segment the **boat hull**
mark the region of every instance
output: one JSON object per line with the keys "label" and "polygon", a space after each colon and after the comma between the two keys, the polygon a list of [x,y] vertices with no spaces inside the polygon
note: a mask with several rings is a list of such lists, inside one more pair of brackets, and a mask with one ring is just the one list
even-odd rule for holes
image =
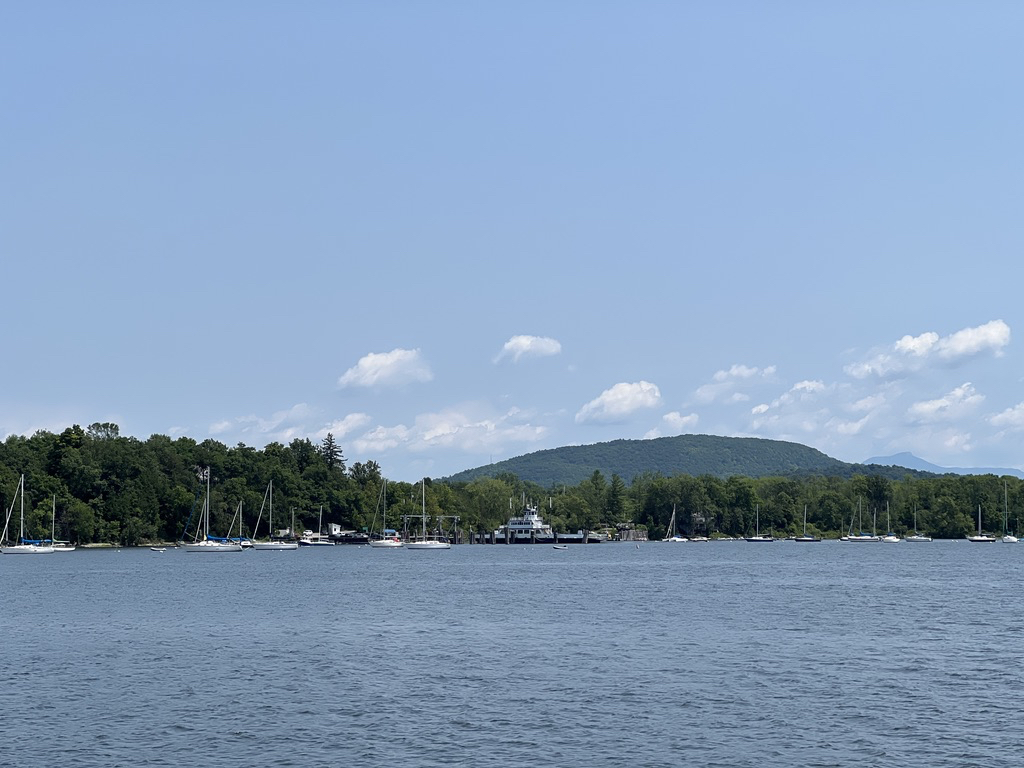
{"label": "boat hull", "polygon": [[253,542],[252,548],[257,551],[286,551],[295,550],[299,547],[295,541],[270,541],[268,542]]}
{"label": "boat hull", "polygon": [[203,541],[205,542],[187,543],[183,547],[186,552],[209,553],[224,553],[243,552],[242,546],[237,543],[230,543]]}
{"label": "boat hull", "polygon": [[0,553],[5,554],[53,554],[55,549],[51,546],[27,545],[12,545],[8,546],[0,547]]}
{"label": "boat hull", "polygon": [[439,541],[412,541],[404,543],[405,548],[412,550],[441,550],[450,549],[451,546],[449,542]]}

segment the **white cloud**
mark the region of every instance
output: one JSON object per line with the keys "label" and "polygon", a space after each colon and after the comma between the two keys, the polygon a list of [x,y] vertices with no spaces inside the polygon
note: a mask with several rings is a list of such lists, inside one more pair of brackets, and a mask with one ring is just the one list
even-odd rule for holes
{"label": "white cloud", "polygon": [[549,428],[529,422],[529,415],[515,407],[502,414],[491,414],[487,406],[473,403],[418,415],[412,427],[401,425],[390,427],[378,426],[352,442],[357,453],[378,453],[400,447],[414,453],[424,453],[432,450],[451,449],[465,453],[485,455],[506,453],[509,446],[536,443],[547,436]]}
{"label": "white cloud", "polygon": [[916,337],[906,335],[896,342],[895,349],[898,352],[920,357],[925,355],[934,348],[939,339],[938,333],[933,332],[927,332]]}
{"label": "white cloud", "polygon": [[809,381],[811,380],[807,380],[796,383],[792,388],[791,391],[801,393],[815,393],[825,391],[825,386],[823,382],[819,380]]}
{"label": "white cloud", "polygon": [[663,416],[663,421],[674,431],[678,433],[693,429],[697,425],[699,418],[695,412],[684,416],[679,411],[673,411]]}
{"label": "white cloud", "polygon": [[231,429],[236,423],[227,420],[223,420],[209,425],[208,431],[210,435],[216,435],[223,434]]}
{"label": "white cloud", "polygon": [[826,387],[823,382],[816,380],[804,380],[794,385],[787,391],[769,403],[761,403],[750,410],[753,415],[760,415],[771,409],[775,409],[793,404],[793,403],[813,400],[814,396],[825,391]]}
{"label": "white cloud", "polygon": [[362,413],[347,414],[344,418],[332,422],[326,425],[317,432],[315,436],[318,441],[322,441],[330,433],[337,439],[341,439],[352,433],[365,427],[370,423],[371,418],[368,414]]}
{"label": "white cloud", "polygon": [[352,386],[359,387],[398,387],[411,383],[421,383],[431,381],[433,376],[427,363],[422,357],[419,349],[411,350],[398,348],[386,353],[370,353],[359,360],[355,366],[347,370],[339,379],[338,383],[341,388]]}
{"label": "white cloud", "polygon": [[518,362],[522,357],[540,357],[558,355],[561,351],[561,344],[553,338],[524,335],[517,335],[510,338],[504,345],[501,351],[495,358],[495,363],[510,356],[514,362]]}
{"label": "white cloud", "polygon": [[939,356],[945,359],[950,360],[973,356],[985,351],[991,350],[997,355],[1002,354],[1002,349],[1010,343],[1010,327],[1001,320],[995,320],[978,327],[963,329],[939,341],[936,345]]}
{"label": "white cloud", "polygon": [[1024,430],[1024,401],[989,418],[989,422],[994,426],[1000,428],[1006,428],[1012,430]]}
{"label": "white cloud", "polygon": [[712,377],[712,382],[701,386],[695,391],[695,397],[699,402],[708,403],[723,399],[735,402],[749,400],[749,395],[735,392],[736,388],[744,382],[759,379],[768,379],[776,373],[776,366],[761,368],[737,364],[732,366],[727,370],[719,370]]}
{"label": "white cloud", "polygon": [[402,424],[390,427],[379,426],[369,431],[360,437],[352,441],[354,452],[359,455],[372,455],[379,454],[398,447],[408,442],[409,438],[409,429]]}
{"label": "white cloud", "polygon": [[875,411],[882,407],[886,404],[886,396],[882,393],[875,394],[866,396],[852,403],[849,407],[849,409],[856,412]]}
{"label": "white cloud", "polygon": [[581,423],[592,421],[610,422],[620,420],[640,409],[656,407],[661,403],[661,396],[658,387],[650,382],[641,381],[633,383],[619,383],[606,390],[596,398],[583,406],[576,414],[575,421]]}
{"label": "white cloud", "polygon": [[968,382],[951,391],[941,398],[913,403],[907,410],[908,415],[913,421],[924,422],[949,421],[960,418],[973,411],[984,399],[983,395],[977,394],[972,384]]}
{"label": "white cloud", "polygon": [[877,352],[867,359],[847,365],[844,370],[852,377],[862,379],[872,376],[884,378],[920,370],[933,358],[947,365],[954,364],[986,352],[991,352],[997,356],[1003,354],[1003,348],[1010,343],[1010,327],[1003,320],[994,320],[980,326],[960,330],[948,336],[940,338],[936,332],[927,332],[915,337],[907,335],[896,342],[889,348]]}
{"label": "white cloud", "polygon": [[848,421],[839,419],[835,419],[829,422],[829,428],[834,429],[838,434],[846,436],[856,435],[860,433],[869,420],[869,416],[865,416],[856,421]]}

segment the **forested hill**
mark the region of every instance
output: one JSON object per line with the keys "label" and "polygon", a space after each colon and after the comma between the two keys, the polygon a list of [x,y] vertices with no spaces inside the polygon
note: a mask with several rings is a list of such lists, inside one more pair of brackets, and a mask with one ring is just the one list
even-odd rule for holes
{"label": "forested hill", "polygon": [[890,466],[865,465],[842,462],[803,444],[758,438],[743,438],[688,434],[679,436],[640,440],[621,440],[582,446],[570,446],[539,451],[461,472],[447,479],[458,482],[510,473],[524,480],[546,487],[578,484],[599,470],[606,478],[616,474],[627,482],[644,473],[657,473],[669,477],[679,474],[695,476],[708,475],[724,478],[731,476],[763,477],[772,476],[806,476],[815,475],[848,478],[856,474],[874,474],[894,478],[927,473]]}

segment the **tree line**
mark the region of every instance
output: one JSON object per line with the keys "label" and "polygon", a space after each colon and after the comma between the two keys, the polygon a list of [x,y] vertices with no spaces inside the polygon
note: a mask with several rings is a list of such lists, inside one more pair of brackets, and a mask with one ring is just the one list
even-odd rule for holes
{"label": "tree line", "polygon": [[[56,537],[80,543],[117,543],[125,545],[179,540],[204,499],[203,469],[209,467],[211,479],[210,532],[225,536],[240,501],[246,534],[267,536],[265,511],[259,532],[254,530],[268,484],[273,480],[276,523],[299,530],[315,529],[323,508],[322,521],[358,531],[378,527],[382,501],[386,502],[390,524],[421,511],[420,484],[387,481],[385,500],[381,496],[385,478],[377,461],[347,463],[332,434],[318,444],[304,438],[259,448],[155,435],[145,440],[121,436],[117,424],[95,423],[85,428],[75,425],[58,434],[40,430],[32,436],[10,436],[0,446],[0,498],[12,518],[7,538],[17,537],[19,509],[13,509],[20,476],[25,475],[26,534],[31,538],[49,535],[54,505]],[[640,473],[627,484],[621,477],[596,472],[578,484],[544,487],[508,473],[461,482],[424,479],[427,514],[432,518],[458,516],[461,530],[484,533],[496,530],[525,503],[537,505],[545,519],[559,532],[632,526],[647,529],[650,539],[663,538],[674,507],[680,533],[737,536],[752,534],[757,514],[761,530],[786,535],[802,532],[805,507],[808,532],[833,537],[853,530],[890,529],[900,534],[918,529],[940,538],[960,538],[976,528],[979,508],[984,530],[1002,532],[1005,508],[1009,529],[1016,530],[1024,502],[1024,481],[1014,477],[907,474],[902,480],[881,475],[773,477],[663,475],[654,472]]]}

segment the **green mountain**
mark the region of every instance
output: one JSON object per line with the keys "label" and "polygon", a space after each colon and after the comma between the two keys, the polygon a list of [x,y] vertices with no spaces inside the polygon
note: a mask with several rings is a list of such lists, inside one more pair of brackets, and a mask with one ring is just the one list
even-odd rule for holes
{"label": "green mountain", "polygon": [[541,486],[577,485],[598,470],[606,477],[617,475],[627,482],[644,473],[655,473],[667,476],[681,474],[725,477],[806,476],[813,475],[849,478],[856,474],[871,474],[895,478],[926,473],[899,467],[855,464],[840,461],[803,444],[758,438],[744,438],[686,434],[678,436],[641,440],[621,440],[582,446],[572,446],[543,450],[458,473],[446,479],[450,482],[466,482],[478,478],[510,473]]}

